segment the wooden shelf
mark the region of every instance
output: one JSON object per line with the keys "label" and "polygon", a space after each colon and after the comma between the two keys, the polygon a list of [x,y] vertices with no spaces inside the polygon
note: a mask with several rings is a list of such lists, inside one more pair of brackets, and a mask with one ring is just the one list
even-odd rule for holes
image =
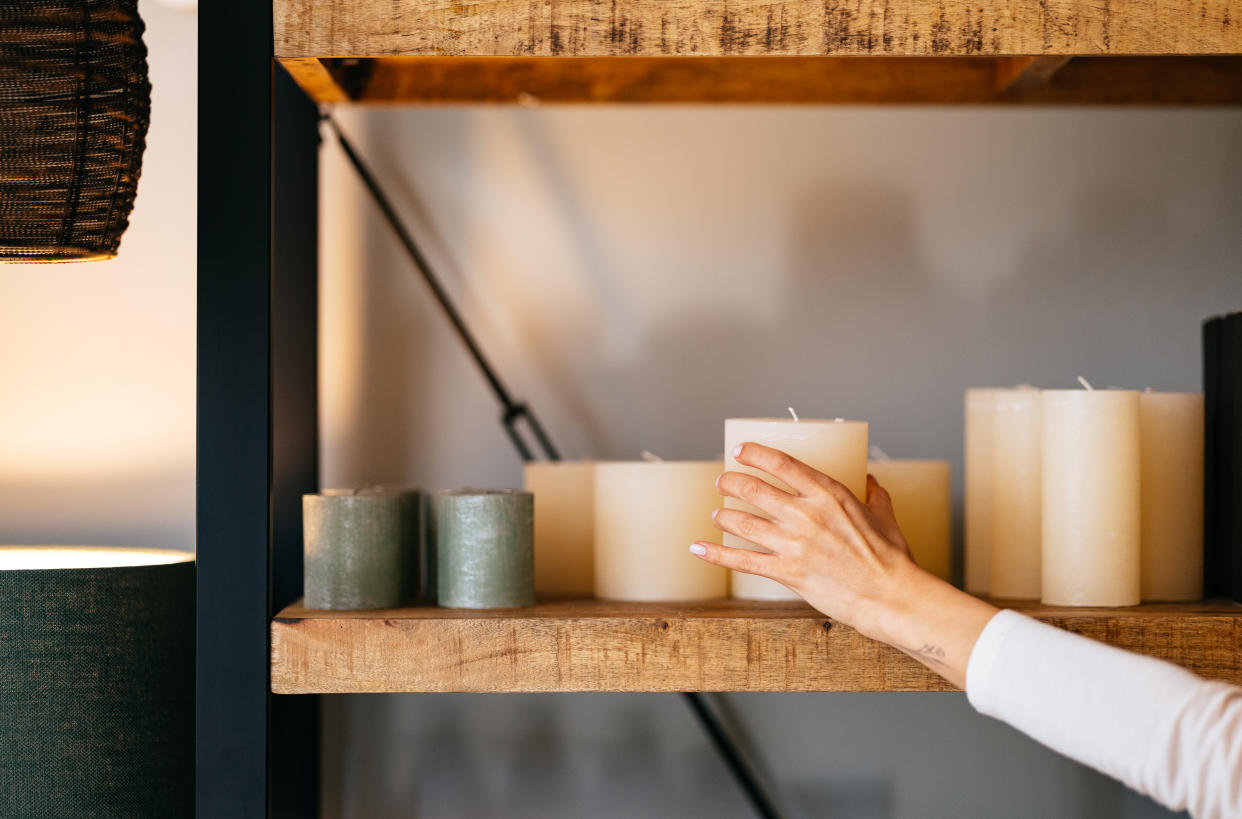
{"label": "wooden shelf", "polygon": [[1118,0],[1102,3],[1091,0],[854,0],[849,4],[780,0],[550,0],[535,5],[524,0],[464,0],[451,4],[420,0],[274,0],[274,54],[317,101],[392,104],[433,103],[725,103],[875,103],[1242,104],[1242,0]]}
{"label": "wooden shelf", "polygon": [[799,0],[612,0],[459,0],[453,3],[424,0],[274,0],[273,11],[275,53],[278,58],[414,56],[794,56],[853,55],[857,56],[1222,55],[1242,53],[1242,0],[1110,0],[852,0],[848,3]]}
{"label": "wooden shelf", "polygon": [[[530,608],[480,611],[433,608],[411,608],[356,612],[314,611],[295,603],[272,621],[271,685],[275,693],[632,691],[947,691],[952,687],[904,654],[868,639],[801,604],[769,604],[728,601],[700,604],[627,604],[584,600],[544,603]],[[1125,609],[1074,609],[1015,603],[1013,608],[1068,630],[1118,646],[1175,662],[1207,677],[1242,684],[1242,606],[1228,603],[1154,604]]]}

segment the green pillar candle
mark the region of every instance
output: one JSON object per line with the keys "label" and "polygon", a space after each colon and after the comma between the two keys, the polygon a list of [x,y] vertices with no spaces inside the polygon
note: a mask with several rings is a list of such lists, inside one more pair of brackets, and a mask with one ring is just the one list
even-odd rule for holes
{"label": "green pillar candle", "polygon": [[304,564],[304,605],[314,609],[367,609],[396,607],[401,604],[405,559],[403,553],[402,499],[400,493],[386,490],[346,491],[328,490],[321,494],[308,494],[303,497],[305,559]]}
{"label": "green pillar candle", "polygon": [[533,517],[533,493],[516,490],[460,490],[437,493],[435,499],[435,524],[437,547],[438,603],[444,607],[493,608],[525,606],[534,604]]}

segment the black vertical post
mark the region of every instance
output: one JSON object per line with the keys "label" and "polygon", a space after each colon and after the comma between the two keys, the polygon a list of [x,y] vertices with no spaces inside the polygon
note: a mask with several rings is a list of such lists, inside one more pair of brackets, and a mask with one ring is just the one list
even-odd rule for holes
{"label": "black vertical post", "polygon": [[311,106],[282,74],[274,89],[271,8],[269,3],[222,0],[201,5],[199,16],[198,272],[196,807],[198,817],[314,816],[317,809],[317,704],[314,697],[272,701],[269,670],[269,625],[274,605],[287,604],[301,583],[299,495],[317,486],[316,411],[316,127]]}
{"label": "black vertical post", "polygon": [[202,4],[199,11],[197,511],[196,813],[200,819],[266,817],[269,701],[268,616],[270,606],[269,499],[272,448],[270,287],[271,229],[271,99],[272,31],[270,3],[220,0]]}
{"label": "black vertical post", "polygon": [[[302,596],[303,561],[302,494],[318,491],[318,383],[317,379],[318,309],[318,109],[282,68],[276,67],[273,88],[272,351],[273,472],[272,477],[272,614]],[[270,801],[272,817],[315,817],[319,815],[319,697],[314,695],[286,695],[271,698],[271,727]]]}

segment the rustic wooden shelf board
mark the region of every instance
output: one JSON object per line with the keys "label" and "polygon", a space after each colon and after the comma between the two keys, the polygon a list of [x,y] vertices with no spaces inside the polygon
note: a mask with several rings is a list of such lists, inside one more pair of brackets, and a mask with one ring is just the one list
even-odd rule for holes
{"label": "rustic wooden shelf board", "polygon": [[377,58],[290,58],[283,63],[311,97],[322,103],[349,102],[382,105],[436,104],[709,103],[825,104],[1085,104],[1242,105],[1242,57],[1087,58],[873,57],[587,57],[381,57]]}
{"label": "rustic wooden shelf board", "polygon": [[[868,639],[801,604],[772,604],[729,601],[700,604],[628,604],[583,600],[543,603],[532,608],[482,611],[432,608],[412,608],[359,612],[312,611],[295,604],[282,611],[272,623],[271,685],[275,693],[637,691],[948,691],[952,687],[904,654]],[[1234,604],[1156,604],[1127,609],[1084,609],[1045,607],[1027,603],[1012,607],[1070,631],[1182,665],[1205,676],[1242,684],[1242,607]]]}
{"label": "rustic wooden shelf board", "polygon": [[604,0],[460,0],[450,3],[422,0],[274,0],[275,56],[283,58],[338,56],[709,56],[746,55],[973,56],[1235,54],[1242,52],[1242,0],[991,0],[851,0],[847,2],[808,2],[804,0]]}

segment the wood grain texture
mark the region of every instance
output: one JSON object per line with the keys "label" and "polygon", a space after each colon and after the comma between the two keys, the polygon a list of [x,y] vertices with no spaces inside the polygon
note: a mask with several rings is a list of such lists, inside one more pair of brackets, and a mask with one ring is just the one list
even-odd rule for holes
{"label": "wood grain texture", "polygon": [[[1038,58],[1040,81],[997,89],[1002,70],[1012,86],[1036,58],[880,57],[691,57],[579,58],[398,57],[366,59],[287,60],[309,94],[322,102],[348,101],[382,105],[490,103],[495,104],[658,103],[857,104],[1119,104],[1242,105],[1242,58],[1218,57],[1176,58],[1078,58],[1054,73],[1045,70],[1066,58]],[[308,61],[320,65],[315,72],[305,68]]]}
{"label": "wood grain texture", "polygon": [[[282,611],[272,623],[271,688],[276,693],[631,691],[948,691],[952,687],[909,657],[829,620],[806,605],[729,601],[694,605],[610,603],[592,600],[543,603],[532,608],[482,611],[432,608],[411,608],[364,612],[314,612],[296,604]],[[1159,604],[1119,610],[1056,608],[1025,604],[1014,607],[1069,631],[1180,664],[1205,676],[1242,684],[1242,606],[1231,604]]]}
{"label": "wood grain texture", "polygon": [[1242,51],[1242,0],[980,0],[671,0],[454,0],[274,0],[275,54],[280,57],[427,55],[496,56],[821,55],[835,54],[912,56],[973,55],[1237,54]]}

